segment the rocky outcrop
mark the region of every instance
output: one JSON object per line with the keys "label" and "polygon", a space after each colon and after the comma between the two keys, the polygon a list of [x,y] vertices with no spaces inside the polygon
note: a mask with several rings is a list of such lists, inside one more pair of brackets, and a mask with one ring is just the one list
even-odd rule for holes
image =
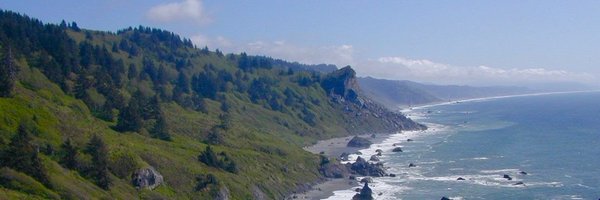
{"label": "rocky outcrop", "polygon": [[324,177],[329,178],[342,178],[347,177],[349,173],[348,171],[348,167],[336,161],[331,161],[327,163],[320,166],[319,171]]}
{"label": "rocky outcrop", "polygon": [[252,189],[252,195],[254,200],[263,200],[268,199],[266,195],[264,193],[259,187],[255,186],[253,186]]}
{"label": "rocky outcrop", "polygon": [[372,191],[368,185],[368,183],[365,183],[364,187],[359,191],[361,192],[353,196],[352,200],[373,200],[374,198],[372,196]]}
{"label": "rocky outcrop", "polygon": [[366,161],[366,160],[359,156],[355,162],[351,164],[349,163],[345,165],[349,168],[351,173],[359,174],[363,176],[383,177],[387,175],[382,163],[370,163]]}
{"label": "rocky outcrop", "polygon": [[504,174],[503,177],[504,178],[508,180],[512,180],[512,177],[508,176],[510,175]]}
{"label": "rocky outcrop", "polygon": [[163,176],[157,171],[152,167],[149,167],[145,168],[139,169],[134,172],[132,176],[132,185],[138,189],[149,189],[151,190],[163,183]]}
{"label": "rocky outcrop", "polygon": [[362,183],[373,183],[373,179],[370,177],[366,177],[362,179],[359,181]]}
{"label": "rocky outcrop", "polygon": [[380,160],[377,155],[373,155],[370,157],[370,161],[375,161],[376,162],[380,161]]}
{"label": "rocky outcrop", "polygon": [[329,74],[321,80],[321,87],[329,94],[330,100],[333,103],[344,109],[345,113],[344,117],[346,121],[356,124],[363,124],[365,128],[355,129],[348,129],[349,132],[356,133],[364,133],[371,132],[375,129],[380,132],[393,132],[401,130],[423,130],[427,128],[423,125],[419,124],[399,113],[391,111],[370,99],[364,95],[360,88],[356,78],[356,73],[349,65]]}
{"label": "rocky outcrop", "polygon": [[396,147],[391,151],[394,152],[403,152],[402,148],[400,147]]}
{"label": "rocky outcrop", "polygon": [[373,143],[367,139],[356,136],[355,136],[348,142],[347,147],[363,147],[368,148]]}
{"label": "rocky outcrop", "polygon": [[343,161],[348,161],[349,160],[349,156],[350,154],[346,152],[344,152],[340,155],[340,159]]}
{"label": "rocky outcrop", "polygon": [[226,186],[222,186],[219,190],[219,191],[214,198],[214,200],[229,200],[230,195],[230,191],[229,190]]}

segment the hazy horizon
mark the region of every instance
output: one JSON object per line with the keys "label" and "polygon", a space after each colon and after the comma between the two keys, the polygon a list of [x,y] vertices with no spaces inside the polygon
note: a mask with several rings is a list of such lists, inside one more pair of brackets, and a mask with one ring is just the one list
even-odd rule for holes
{"label": "hazy horizon", "polygon": [[236,1],[177,0],[173,1],[115,1],[12,1],[0,0],[0,8],[25,14],[48,23],[58,23],[62,20],[77,22],[81,28],[114,31],[131,26],[143,25],[169,30],[191,39],[199,47],[207,46],[211,49],[217,48],[228,53],[246,52],[310,64],[336,64],[339,68],[350,64],[362,76],[396,80],[408,80],[427,83],[482,86],[499,85],[530,86],[565,83],[599,87],[600,63],[593,52],[600,52],[599,38],[600,32],[599,12],[600,2],[590,1],[567,2],[529,1],[478,2],[468,1],[441,2],[435,1],[384,1],[380,2],[348,1],[303,1],[299,2],[257,1],[240,2]]}

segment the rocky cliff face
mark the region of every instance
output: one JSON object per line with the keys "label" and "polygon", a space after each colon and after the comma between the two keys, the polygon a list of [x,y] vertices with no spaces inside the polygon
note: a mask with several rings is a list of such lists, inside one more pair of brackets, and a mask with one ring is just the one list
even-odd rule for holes
{"label": "rocky cliff face", "polygon": [[356,77],[356,73],[349,65],[336,71],[331,73],[322,80],[321,85],[328,93],[332,102],[343,107],[346,115],[346,119],[358,124],[369,123],[373,121],[383,122],[380,125],[387,131],[412,130],[424,130],[426,127],[411,120],[399,113],[393,112],[387,109],[383,106],[375,102],[365,95],[361,90]]}

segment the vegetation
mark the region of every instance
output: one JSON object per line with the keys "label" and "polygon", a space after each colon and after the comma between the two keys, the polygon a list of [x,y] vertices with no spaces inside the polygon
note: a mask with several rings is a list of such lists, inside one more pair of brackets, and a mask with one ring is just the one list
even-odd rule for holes
{"label": "vegetation", "polygon": [[[82,29],[75,23],[48,24],[10,11],[0,11],[0,47],[3,59],[0,74],[0,147],[2,160],[0,172],[0,190],[7,195],[0,198],[43,199],[80,199],[84,198],[111,199],[159,198],[170,199],[209,199],[224,188],[232,199],[251,199],[257,189],[270,199],[279,199],[303,185],[320,179],[318,168],[320,158],[300,148],[319,139],[373,131],[380,132],[411,127],[392,124],[386,116],[356,115],[365,105],[356,106],[341,103],[332,97],[322,80],[340,83],[322,72],[331,67],[306,65],[259,56],[228,54],[194,46],[189,39],[183,39],[171,32],[147,27],[126,28],[115,33]],[[131,176],[135,170],[151,165],[164,176],[165,183],[154,190],[136,190],[131,184]],[[353,95],[337,84],[335,89],[346,95]]]}

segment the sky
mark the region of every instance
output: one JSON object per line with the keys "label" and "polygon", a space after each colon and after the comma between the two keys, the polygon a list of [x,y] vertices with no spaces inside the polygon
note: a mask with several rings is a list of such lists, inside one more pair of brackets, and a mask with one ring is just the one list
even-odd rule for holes
{"label": "sky", "polygon": [[142,25],[165,29],[191,39],[199,47],[207,46],[211,49],[217,48],[228,53],[246,52],[310,64],[328,63],[340,66],[352,65],[358,75],[397,80],[410,80],[428,83],[484,86],[495,85],[537,85],[549,83],[577,83],[596,86],[600,85],[600,1],[568,1],[538,0],[497,1],[427,0],[412,1],[390,0],[375,1],[341,0],[304,0],[300,1],[262,0],[243,1],[233,0],[27,0],[0,0],[0,8],[25,14],[48,23],[58,23],[62,20],[76,21],[80,28],[114,31],[128,27]]}

